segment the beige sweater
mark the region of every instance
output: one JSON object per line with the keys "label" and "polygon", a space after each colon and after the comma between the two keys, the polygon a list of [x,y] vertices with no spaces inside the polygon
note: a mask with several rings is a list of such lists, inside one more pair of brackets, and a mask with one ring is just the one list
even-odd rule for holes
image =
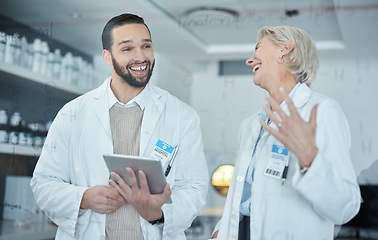
{"label": "beige sweater", "polygon": [[[121,107],[113,106],[110,110],[110,120],[113,144],[115,154],[135,155],[139,155],[140,134],[143,115],[143,112],[139,106],[124,108],[126,107]],[[106,216],[106,240],[143,240],[143,236],[140,224],[139,215],[135,209],[130,204],[126,204],[115,212]]]}

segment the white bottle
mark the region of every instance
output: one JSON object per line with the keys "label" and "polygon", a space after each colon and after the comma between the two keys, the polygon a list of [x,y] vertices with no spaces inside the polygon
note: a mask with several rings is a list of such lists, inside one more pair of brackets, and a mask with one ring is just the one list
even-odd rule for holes
{"label": "white bottle", "polygon": [[62,62],[60,49],[55,49],[54,54],[54,56],[52,68],[52,77],[56,79],[60,79],[61,68],[61,64]]}
{"label": "white bottle", "polygon": [[72,85],[78,86],[79,70],[80,61],[80,57],[73,57],[72,66],[72,72],[71,81],[70,81]]}
{"label": "white bottle", "polygon": [[14,34],[13,37],[13,45],[14,49],[13,64],[19,66],[20,66],[21,60],[21,39],[20,39],[18,34]]}
{"label": "white bottle", "polygon": [[0,61],[4,61],[5,51],[7,38],[5,37],[7,36],[4,32],[0,32]]}
{"label": "white bottle", "polygon": [[21,116],[19,112],[14,112],[10,119],[10,126],[13,127],[17,127],[21,121],[22,120]]}
{"label": "white bottle", "polygon": [[42,53],[41,61],[40,72],[42,75],[46,75],[47,69],[47,65],[49,49],[47,42],[43,41],[42,40],[41,55]]}
{"label": "white bottle", "polygon": [[28,61],[29,55],[28,51],[29,45],[25,36],[24,35],[21,39],[21,53],[20,66],[26,68],[28,68]]}
{"label": "white bottle", "polygon": [[18,144],[23,145],[27,145],[28,143],[28,139],[27,141],[28,135],[28,133],[26,131],[26,123],[23,119],[22,121],[22,127],[23,128],[19,129],[18,135],[19,133],[18,138]]}
{"label": "white bottle", "polygon": [[33,55],[34,47],[34,43],[28,43],[27,54],[27,64],[26,68],[30,70],[32,70],[33,66],[33,62],[34,56],[33,57],[34,53]]}
{"label": "white bottle", "polygon": [[47,58],[46,76],[52,77],[53,72],[54,58],[54,53],[50,52],[49,51]]}
{"label": "white bottle", "polygon": [[66,69],[67,61],[65,56],[61,58],[60,74],[59,78],[61,82],[65,82],[66,80]]}
{"label": "white bottle", "polygon": [[7,125],[8,121],[8,117],[5,110],[0,110],[0,143],[6,143],[10,140],[8,138]]}
{"label": "white bottle", "polygon": [[13,64],[14,49],[13,38],[11,35],[7,35],[7,38],[5,50],[5,54],[4,61],[7,63]]}
{"label": "white bottle", "polygon": [[10,119],[10,124],[11,130],[9,134],[9,143],[14,144],[18,144],[19,142],[19,132],[17,132],[17,128],[21,122],[22,119],[20,113],[18,112],[14,112]]}
{"label": "white bottle", "polygon": [[83,61],[81,69],[81,75],[82,73],[80,80],[79,80],[84,90],[90,89],[88,88],[89,84],[87,79],[88,77],[88,62],[84,61]]}
{"label": "white bottle", "polygon": [[73,58],[72,53],[68,52],[67,52],[64,58],[65,58],[65,82],[71,84],[72,82],[71,83],[73,76]]}
{"label": "white bottle", "polygon": [[33,43],[33,58],[32,71],[38,73],[39,73],[41,69],[42,51],[42,43],[40,39],[36,38]]}

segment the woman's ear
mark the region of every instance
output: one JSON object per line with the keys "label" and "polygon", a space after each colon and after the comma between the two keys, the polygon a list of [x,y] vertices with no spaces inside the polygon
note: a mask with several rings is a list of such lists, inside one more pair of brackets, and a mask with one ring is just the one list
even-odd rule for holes
{"label": "woman's ear", "polygon": [[112,64],[112,59],[111,54],[108,50],[104,49],[102,54],[104,62],[107,64],[112,66],[113,62]]}
{"label": "woman's ear", "polygon": [[292,51],[294,47],[294,45],[293,41],[289,40],[286,40],[283,45],[283,48],[281,49],[282,55],[286,55]]}

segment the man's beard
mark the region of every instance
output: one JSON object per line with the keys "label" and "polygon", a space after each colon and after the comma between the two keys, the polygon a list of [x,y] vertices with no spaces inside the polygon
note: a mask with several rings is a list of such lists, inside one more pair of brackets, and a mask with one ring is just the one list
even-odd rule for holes
{"label": "man's beard", "polygon": [[154,61],[151,68],[150,69],[151,63],[151,62],[147,60],[141,63],[147,63],[147,69],[148,73],[145,80],[142,80],[140,77],[139,79],[134,77],[131,73],[129,69],[129,67],[136,63],[129,63],[126,67],[127,72],[125,71],[125,67],[121,66],[112,56],[113,66],[115,71],[125,82],[134,87],[141,88],[141,87],[145,87],[149,81],[151,77],[155,63],[155,59]]}

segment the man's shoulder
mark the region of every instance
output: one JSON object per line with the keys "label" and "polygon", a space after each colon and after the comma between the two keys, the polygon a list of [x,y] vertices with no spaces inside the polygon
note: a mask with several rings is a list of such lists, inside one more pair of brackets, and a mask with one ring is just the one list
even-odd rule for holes
{"label": "man's shoulder", "polygon": [[88,104],[89,102],[95,98],[95,93],[96,89],[87,92],[71,100],[64,104],[64,106],[60,109],[59,113],[67,113],[67,112],[71,114],[73,113],[78,114],[87,114],[87,111],[89,111],[92,104]]}

